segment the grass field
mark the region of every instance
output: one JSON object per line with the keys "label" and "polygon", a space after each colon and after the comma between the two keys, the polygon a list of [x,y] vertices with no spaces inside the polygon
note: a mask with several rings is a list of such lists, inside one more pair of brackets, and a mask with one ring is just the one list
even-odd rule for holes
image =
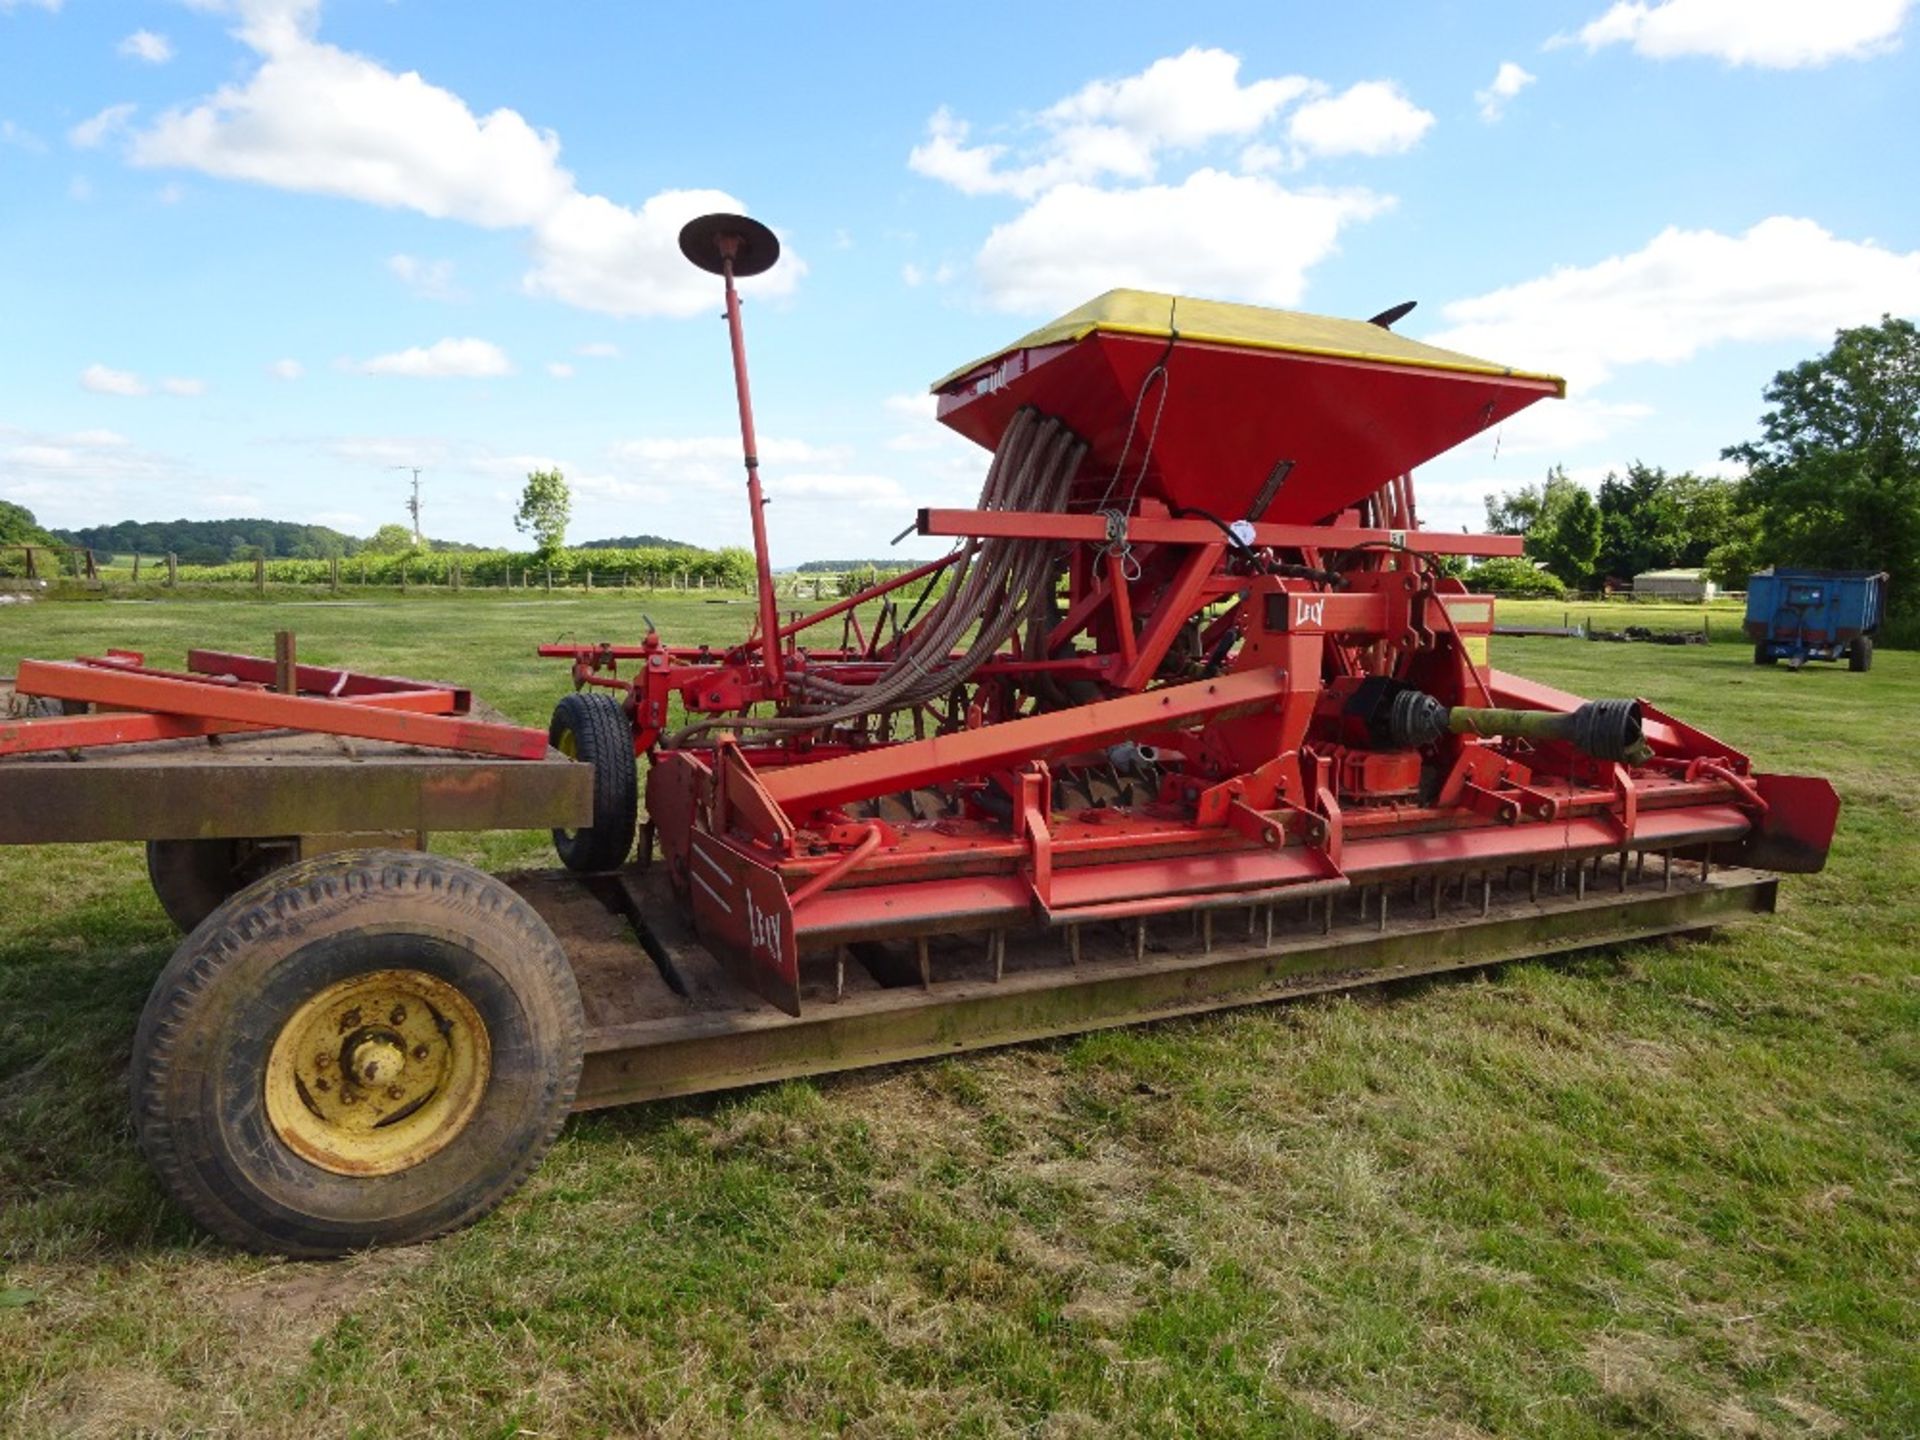
{"label": "grass field", "polygon": [[[1713,938],[981,1055],[575,1120],[529,1186],[481,1226],[432,1245],[331,1264],[276,1264],[215,1248],[166,1205],[135,1152],[124,1115],[128,1040],[148,985],[174,944],[132,846],[0,853],[0,1434],[920,1435],[1893,1436],[1920,1434],[1920,993],[1920,753],[1920,655],[1881,652],[1870,675],[1754,668],[1735,644],[1673,648],[1503,639],[1496,662],[1583,693],[1646,695],[1776,767],[1831,775],[1847,806],[1830,869],[1788,881],[1774,920]],[[730,639],[748,610],[672,597],[534,595],[326,604],[52,602],[0,610],[0,674],[17,660],[134,644],[169,663],[191,642],[261,650],[277,625],[298,630],[304,658],[467,681],[522,720],[542,721],[566,676],[528,653],[536,639],[633,637],[645,607],[675,639]],[[446,836],[441,848],[488,864],[544,863],[541,838]]]}

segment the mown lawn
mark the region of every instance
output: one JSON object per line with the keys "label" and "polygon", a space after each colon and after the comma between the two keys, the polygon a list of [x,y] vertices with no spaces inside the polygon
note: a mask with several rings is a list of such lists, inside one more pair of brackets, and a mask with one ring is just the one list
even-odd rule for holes
{"label": "mown lawn", "polygon": [[[328,1265],[269,1263],[214,1247],[166,1205],[133,1148],[124,1115],[128,1039],[149,982],[174,943],[131,846],[0,853],[0,1433],[891,1435],[1907,1435],[1920,1433],[1920,1222],[1915,1188],[1920,1119],[1918,655],[1881,652],[1871,672],[1757,670],[1739,645],[1667,648],[1532,639],[1495,642],[1501,664],[1588,694],[1644,694],[1779,768],[1819,770],[1841,786],[1846,808],[1831,868],[1787,883],[1780,916],[1713,939],[1115,1033],[969,1058],[604,1114],[574,1122],[529,1186],[480,1227],[431,1245]],[[525,721],[543,720],[565,670],[527,655],[535,639],[636,636],[644,608],[677,638],[728,639],[747,623],[745,606],[634,596],[412,598],[341,605],[46,603],[0,610],[0,674],[18,658],[137,644],[169,663],[191,642],[261,650],[291,624],[306,658],[464,680]],[[541,837],[448,837],[444,849],[488,864],[541,863]]]}

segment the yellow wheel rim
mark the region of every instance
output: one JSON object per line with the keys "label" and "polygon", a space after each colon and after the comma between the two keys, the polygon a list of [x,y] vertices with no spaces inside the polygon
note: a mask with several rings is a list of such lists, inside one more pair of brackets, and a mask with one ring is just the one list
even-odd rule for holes
{"label": "yellow wheel rim", "polygon": [[306,1000],[280,1029],[267,1061],[266,1092],[267,1117],[282,1141],[311,1163],[335,1173],[362,1176],[393,1173],[421,1163],[460,1135],[477,1108],[490,1076],[490,1046],[486,1028],[475,1008],[456,987],[422,970],[375,971],[336,983]]}

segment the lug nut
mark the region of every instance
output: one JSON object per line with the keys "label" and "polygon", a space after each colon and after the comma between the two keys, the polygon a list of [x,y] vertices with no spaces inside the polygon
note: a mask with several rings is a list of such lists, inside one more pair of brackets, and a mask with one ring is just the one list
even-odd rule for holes
{"label": "lug nut", "polygon": [[391,1010],[388,1017],[390,1024],[399,1025],[403,1023],[406,1017],[406,1011],[404,1005],[396,1004]]}

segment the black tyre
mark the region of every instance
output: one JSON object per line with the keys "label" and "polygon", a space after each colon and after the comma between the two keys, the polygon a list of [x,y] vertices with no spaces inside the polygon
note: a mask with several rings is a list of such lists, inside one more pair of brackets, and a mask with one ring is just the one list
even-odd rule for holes
{"label": "black tyre", "polygon": [[150,884],[163,909],[181,931],[189,933],[226,900],[257,879],[298,859],[298,841],[289,838],[277,840],[235,839],[154,840],[147,842],[146,855]]}
{"label": "black tyre", "polygon": [[423,1240],[485,1216],[520,1184],[550,1146],[570,1108],[581,1070],[583,1018],[576,986],[559,942],[533,909],[501,882],[456,862],[414,851],[348,851],[297,863],[242,890],[189,936],[160,975],[137,1028],[132,1059],[133,1116],[139,1143],[169,1194],[197,1221],[222,1239],[253,1251],[312,1258]]}
{"label": "black tyre", "polygon": [[1848,663],[1850,671],[1860,673],[1869,671],[1872,663],[1873,643],[1871,637],[1862,635],[1850,644],[1848,655]]}
{"label": "black tyre", "polygon": [[549,744],[592,767],[593,775],[592,825],[576,830],[553,829],[554,847],[565,866],[580,873],[614,870],[624,863],[633,848],[638,808],[638,780],[631,725],[622,707],[608,695],[587,691],[566,695],[556,707],[549,728]]}
{"label": "black tyre", "polygon": [[1756,645],[1754,652],[1754,665],[1759,666],[1774,666],[1777,662],[1777,657],[1771,654],[1766,644],[1762,643]]}

